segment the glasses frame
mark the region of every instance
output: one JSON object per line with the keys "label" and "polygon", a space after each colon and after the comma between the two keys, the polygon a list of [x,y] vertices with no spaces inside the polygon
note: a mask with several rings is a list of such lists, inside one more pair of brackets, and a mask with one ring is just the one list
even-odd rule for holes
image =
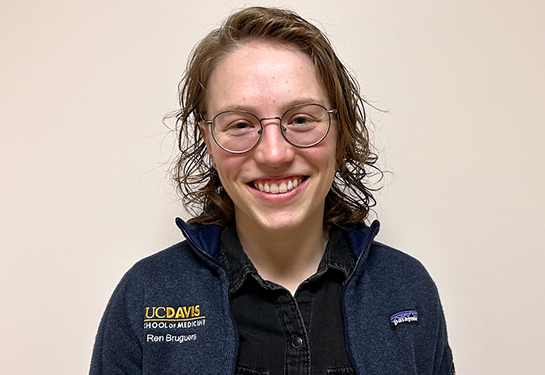
{"label": "glasses frame", "polygon": [[[281,117],[271,117],[261,118],[261,119],[254,114],[250,112],[242,110],[230,110],[221,112],[216,115],[210,120],[206,120],[202,118],[203,123],[210,126],[212,136],[215,142],[221,149],[234,154],[241,154],[246,153],[254,149],[260,142],[263,136],[263,126],[262,121],[267,120],[279,120],[278,125],[285,140],[290,144],[296,147],[303,148],[307,148],[315,146],[323,141],[329,133],[331,126],[331,114],[337,114],[337,109],[328,109],[322,105],[314,103],[306,103],[297,105],[285,111]],[[252,116],[259,122],[260,126],[259,130],[257,132],[259,136],[253,146],[243,151],[236,151],[230,150],[221,145],[216,138],[214,132],[214,122],[217,117],[227,112],[235,112],[244,113]],[[309,145],[300,145],[293,142],[288,139],[285,133],[287,128],[282,125],[282,120],[287,113],[297,108],[310,105],[318,106],[324,109],[328,115],[328,126],[326,131],[322,138],[315,142]]]}

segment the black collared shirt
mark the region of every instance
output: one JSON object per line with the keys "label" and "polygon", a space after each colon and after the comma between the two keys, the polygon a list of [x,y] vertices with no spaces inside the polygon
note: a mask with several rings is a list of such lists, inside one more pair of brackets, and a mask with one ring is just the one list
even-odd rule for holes
{"label": "black collared shirt", "polygon": [[341,230],[332,230],[326,250],[316,273],[301,284],[294,296],[284,287],[261,278],[254,266],[244,252],[233,224],[225,228],[221,238],[220,259],[230,274],[230,295],[231,309],[237,326],[239,337],[239,348],[236,374],[304,375],[319,374],[354,374],[346,349],[343,317],[341,309],[341,296],[342,286],[354,266],[354,258]]}

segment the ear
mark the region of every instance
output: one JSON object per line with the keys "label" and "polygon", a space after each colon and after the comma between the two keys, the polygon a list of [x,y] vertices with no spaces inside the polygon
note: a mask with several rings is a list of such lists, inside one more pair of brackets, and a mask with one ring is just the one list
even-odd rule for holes
{"label": "ear", "polygon": [[201,135],[206,146],[209,156],[212,157],[212,153],[211,150],[212,150],[210,142],[211,135],[207,132],[207,127],[202,120],[198,122],[199,130],[200,128]]}

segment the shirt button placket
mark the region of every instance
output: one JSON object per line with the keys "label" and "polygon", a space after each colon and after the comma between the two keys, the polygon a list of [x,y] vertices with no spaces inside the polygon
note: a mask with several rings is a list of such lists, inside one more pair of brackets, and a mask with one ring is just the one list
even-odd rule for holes
{"label": "shirt button placket", "polygon": [[306,329],[297,301],[286,289],[285,293],[280,294],[278,298],[278,310],[279,316],[286,339],[286,352],[285,375],[311,375],[310,351]]}

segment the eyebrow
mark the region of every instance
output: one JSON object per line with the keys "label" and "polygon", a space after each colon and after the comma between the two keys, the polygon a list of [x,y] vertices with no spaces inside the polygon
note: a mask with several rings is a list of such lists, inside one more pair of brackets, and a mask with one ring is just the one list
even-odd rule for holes
{"label": "eyebrow", "polygon": [[[277,114],[280,116],[286,111],[296,106],[306,104],[319,104],[327,108],[328,104],[323,100],[318,100],[312,97],[301,97],[285,103],[280,107],[282,108],[281,113]],[[258,111],[258,107],[250,106],[232,105],[219,109],[218,113],[229,111],[244,111],[249,112],[253,114]]]}

